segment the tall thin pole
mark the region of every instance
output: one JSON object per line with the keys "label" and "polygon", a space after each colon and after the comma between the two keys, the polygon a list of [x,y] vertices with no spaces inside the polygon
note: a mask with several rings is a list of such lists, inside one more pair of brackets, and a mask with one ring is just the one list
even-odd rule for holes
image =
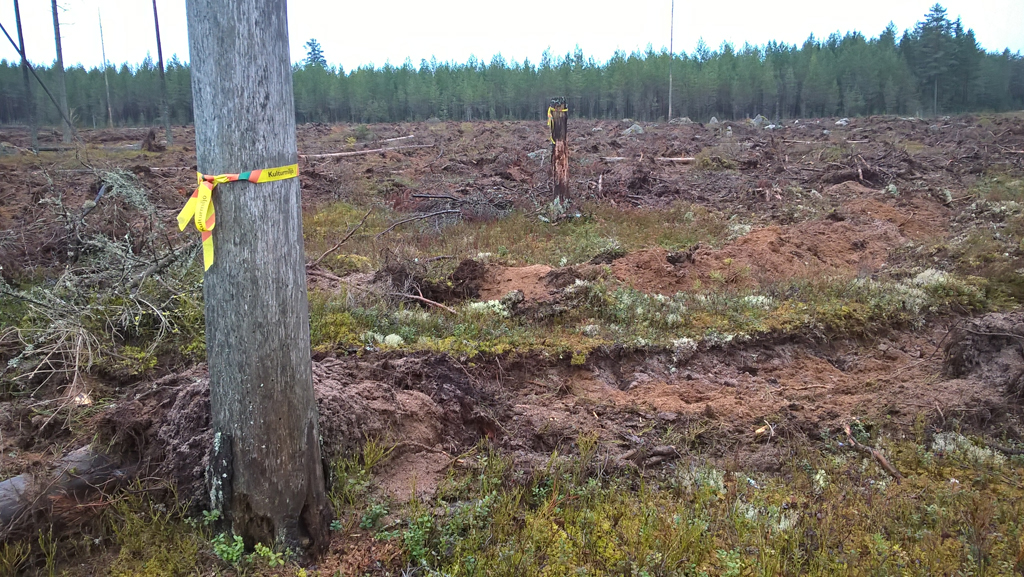
{"label": "tall thin pole", "polygon": [[35,115],[35,109],[29,77],[28,64],[26,59],[26,55],[20,16],[19,4],[18,0],[14,0],[14,5],[17,31],[19,42],[19,49],[21,56],[21,66],[23,74],[25,97],[31,136],[31,146],[33,150],[38,150],[38,136]]}
{"label": "tall thin pole", "polygon": [[669,55],[670,59],[669,64],[669,70],[668,119],[670,122],[672,118],[672,103],[673,81],[672,77],[674,56],[673,42],[674,34],[674,0],[671,1],[670,24],[670,51]]}
{"label": "tall thin pole", "polygon": [[173,142],[172,130],[169,112],[169,107],[167,93],[167,88],[162,53],[162,49],[156,0],[153,0],[154,24],[155,24],[157,48],[158,52],[158,68],[161,87],[161,104],[163,120],[165,126],[167,146],[171,146]]}
{"label": "tall thin pole", "polygon": [[[65,79],[65,74],[62,55],[62,50],[57,0],[51,0],[52,15],[55,39],[56,55],[56,84],[58,101],[64,118],[70,120]],[[72,139],[72,127],[66,122],[62,122],[62,141],[65,143],[70,143]]]}
{"label": "tall thin pole", "polygon": [[108,65],[105,53],[105,45],[103,37],[102,17],[99,8],[98,10],[99,25],[101,40],[101,48],[104,70],[104,77],[106,89],[108,116],[108,127],[113,127],[112,114],[112,110],[110,94],[108,74]]}

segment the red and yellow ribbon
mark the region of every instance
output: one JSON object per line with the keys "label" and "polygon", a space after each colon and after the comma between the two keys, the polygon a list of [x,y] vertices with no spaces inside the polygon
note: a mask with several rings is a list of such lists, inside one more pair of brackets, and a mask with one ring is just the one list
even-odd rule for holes
{"label": "red and yellow ribbon", "polygon": [[[547,111],[547,119],[549,130],[549,139],[553,145],[555,143],[553,136],[554,121],[552,113],[554,111],[554,107],[549,107]],[[561,109],[567,113],[569,109],[566,107]]]}
{"label": "red and yellow ribbon", "polygon": [[204,262],[204,270],[208,270],[214,261],[212,231],[216,224],[214,207],[212,201],[212,193],[218,184],[239,181],[248,181],[254,183],[264,183],[298,177],[298,164],[294,164],[282,167],[252,171],[239,174],[206,175],[197,172],[198,186],[177,217],[180,230],[185,230],[190,220],[194,222],[196,229],[201,233],[203,246]]}

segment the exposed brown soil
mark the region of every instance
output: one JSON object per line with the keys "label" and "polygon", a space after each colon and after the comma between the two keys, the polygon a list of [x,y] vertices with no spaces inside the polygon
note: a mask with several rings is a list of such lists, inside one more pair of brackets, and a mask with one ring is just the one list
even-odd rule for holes
{"label": "exposed brown soil", "polygon": [[[667,295],[720,284],[738,287],[754,287],[788,279],[869,276],[885,268],[890,251],[910,241],[934,238],[947,228],[949,211],[935,199],[918,198],[899,207],[867,189],[863,196],[842,204],[825,218],[788,225],[775,225],[757,229],[718,249],[700,247],[684,258],[676,258],[665,249],[640,250],[616,259],[609,265],[615,279],[640,291]],[[581,278],[588,270],[587,266],[553,270],[543,265],[516,267],[489,265],[480,280],[480,299],[498,299],[513,290],[523,291],[526,300],[548,300],[553,290],[564,286],[552,281],[564,272],[572,279]],[[845,190],[863,188],[853,183],[847,183]]]}
{"label": "exposed brown soil", "polygon": [[[758,129],[739,121],[718,126],[649,124],[642,135],[623,136],[620,122],[576,120],[570,122],[574,196],[622,205],[662,206],[682,199],[765,224],[792,224],[792,207],[807,200],[807,191],[817,190],[825,203],[895,225],[904,236],[917,240],[936,234],[949,215],[943,207],[942,190],[962,192],[987,168],[1024,169],[1024,130],[1022,117],[1003,116],[982,122],[972,116],[938,122],[880,117],[853,119],[843,128],[826,119],[788,123],[776,131]],[[493,218],[514,205],[530,209],[550,199],[545,125],[540,122],[445,123],[369,125],[371,139],[348,148],[344,140],[353,133],[350,126],[305,125],[298,129],[300,153],[396,149],[342,158],[311,158],[302,162],[300,179],[306,208],[313,211],[324,203],[359,194],[370,184],[397,210],[426,210],[452,202],[444,199],[414,198],[412,194],[456,198],[465,218]],[[58,192],[72,215],[95,196],[101,184],[89,170],[73,162],[55,167],[51,156],[23,156],[0,161],[0,264],[4,278],[67,261],[66,239],[55,229],[61,218],[38,200]],[[192,128],[175,128],[175,142],[186,143],[155,154],[137,150],[149,129],[82,130],[80,135],[93,146],[82,158],[97,169],[124,168],[138,175],[164,221],[170,222],[195,184]],[[133,226],[122,217],[124,204],[100,202],[88,220],[89,225],[121,236]],[[703,171],[691,165],[655,160],[664,157],[692,156],[704,151],[735,157],[737,170]],[[5,130],[4,139],[20,147],[28,146],[28,132],[22,129]],[[896,199],[881,191],[889,184],[901,192]],[[385,140],[412,134],[414,138],[395,142]],[[426,148],[399,149],[409,142]],[[172,239],[184,240],[176,230],[169,230]],[[623,161],[604,161],[619,156]]]}
{"label": "exposed brown soil", "polygon": [[[456,456],[484,438],[513,453],[525,469],[543,462],[555,450],[571,453],[580,434],[598,433],[604,456],[624,467],[627,453],[658,445],[670,426],[692,443],[684,448],[714,459],[729,459],[742,469],[777,471],[792,450],[856,419],[908,431],[917,415],[926,413],[939,428],[954,419],[963,426],[1020,435],[1005,418],[1013,411],[1024,363],[1017,337],[974,338],[987,332],[973,327],[1024,327],[1019,316],[990,315],[976,324],[949,331],[942,322],[928,330],[865,343],[764,342],[748,346],[700,351],[688,359],[673,359],[669,353],[628,354],[612,351],[595,355],[583,368],[543,359],[504,359],[469,367],[452,358],[420,354],[407,356],[329,357],[314,363],[314,377],[325,453],[329,458],[348,454],[369,437],[398,442],[395,456],[379,473],[380,489],[400,501],[431,494]],[[135,399],[121,402],[102,417],[106,438],[127,453],[139,449],[155,477],[175,481],[179,497],[203,500],[203,448],[209,444],[208,387],[201,367],[189,375],[164,379]]]}
{"label": "exposed brown soil", "polygon": [[[540,466],[554,450],[571,454],[579,434],[596,432],[608,462],[615,467],[652,467],[676,457],[651,452],[666,439],[675,439],[678,449],[744,468],[775,471],[798,447],[857,419],[901,434],[921,415],[939,428],[951,423],[1017,439],[1021,434],[1010,416],[1021,408],[1024,321],[1017,313],[973,319],[933,319],[924,329],[894,332],[866,341],[815,342],[786,338],[700,350],[687,359],[657,350],[631,354],[617,348],[593,352],[581,368],[561,359],[509,357],[472,360],[422,354],[373,353],[317,357],[313,369],[326,457],[350,455],[369,437],[398,442],[393,458],[378,473],[378,488],[399,500],[431,493],[458,455],[485,439],[512,455],[522,469]],[[948,237],[961,205],[947,199],[961,197],[987,167],[1023,171],[1024,118],[958,118],[938,122],[889,118],[854,119],[842,129],[830,121],[806,121],[772,132],[733,122],[731,138],[722,126],[647,125],[643,135],[623,136],[621,122],[572,120],[570,129],[575,197],[600,202],[656,208],[687,200],[754,225],[722,246],[702,246],[684,255],[653,248],[597,263],[562,269],[538,265],[514,268],[463,260],[448,288],[424,295],[444,299],[499,299],[518,289],[528,302],[541,303],[575,279],[606,275],[644,292],[667,294],[720,284],[747,289],[795,278],[872,276],[889,267],[896,248]],[[514,205],[532,210],[552,200],[543,156],[529,154],[547,149],[542,122],[390,124],[367,127],[375,137],[352,147],[359,151],[415,143],[432,147],[392,150],[342,158],[307,159],[300,168],[305,211],[373,190],[376,199],[404,211],[431,210],[453,200],[414,198],[413,194],[451,197],[460,203],[464,218],[495,218]],[[205,459],[210,442],[208,383],[201,365],[158,379],[122,384],[116,403],[95,415],[99,440],[126,462],[139,463],[148,476],[174,482],[180,496],[203,508]],[[65,158],[20,156],[0,159],[0,274],[12,282],[62,267],[75,256],[66,219],[80,216],[102,186],[95,175]],[[144,129],[83,131],[95,167],[125,168],[138,175],[161,219],[170,223],[194,185],[195,156],[188,144],[153,153],[131,150],[149,133]],[[0,474],[7,476],[46,466],[53,448],[75,449],[92,439],[38,416],[22,402],[0,402]],[[145,225],[121,199],[99,203],[83,224],[119,238]],[[352,126],[301,126],[298,145],[303,153],[341,151]],[[701,155],[733,158],[736,170],[703,170],[657,158]],[[336,555],[381,559],[391,544],[333,542]],[[400,285],[408,270],[379,270],[377,276]],[[808,218],[793,215],[801,202],[825,207]],[[24,147],[28,135],[12,129],[3,138]],[[57,192],[65,211],[38,201]],[[193,142],[191,129],[176,129],[175,142]],[[168,226],[170,243],[187,239]],[[385,142],[412,133],[414,140]]]}

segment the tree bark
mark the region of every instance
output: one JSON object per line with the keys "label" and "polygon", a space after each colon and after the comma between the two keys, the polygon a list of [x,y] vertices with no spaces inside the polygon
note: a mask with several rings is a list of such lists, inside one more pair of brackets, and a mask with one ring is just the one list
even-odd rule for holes
{"label": "tree bark", "polygon": [[168,96],[162,52],[162,48],[156,0],[153,0],[154,21],[158,54],[158,68],[161,87],[161,93],[160,100],[162,119],[165,127],[166,137],[166,144],[168,147],[173,145],[173,138],[172,129],[169,112]]}
{"label": "tree bark", "polygon": [[108,63],[105,54],[105,43],[103,37],[102,19],[98,9],[99,26],[101,42],[101,50],[103,61],[103,73],[106,91],[108,115],[108,127],[113,128],[112,107],[108,75]]}
{"label": "tree bark", "polygon": [[668,103],[668,121],[671,122],[673,115],[672,107],[673,85],[673,73],[674,51],[673,47],[674,31],[674,0],[671,1],[670,18],[670,39],[669,62],[669,80]]}
{"label": "tree bark", "polygon": [[564,98],[556,98],[551,101],[549,109],[549,121],[550,137],[553,143],[552,158],[551,163],[555,194],[560,197],[567,198],[569,191],[569,154],[567,142],[567,129],[568,111],[566,107]]}
{"label": "tree bark", "polygon": [[[241,535],[250,547],[257,542],[321,553],[327,544],[330,512],[326,497],[312,378],[299,179],[254,183],[243,181],[219,185],[213,195],[217,224],[212,234],[217,259],[204,278],[207,347],[211,388],[212,425],[215,435],[209,474],[212,506],[221,510],[236,535]],[[295,119],[285,2],[280,0],[187,0],[198,170],[206,174],[232,173],[290,165],[297,161]]]}
{"label": "tree bark", "polygon": [[31,135],[31,146],[33,150],[38,150],[38,132],[35,114],[35,107],[30,84],[28,65],[26,55],[18,0],[14,0],[14,5],[21,60],[21,67],[23,76],[25,100]]}
{"label": "tree bark", "polygon": [[70,119],[69,109],[67,99],[60,30],[57,1],[51,0],[51,5],[55,40],[56,56],[56,85],[58,102],[62,115],[62,142],[66,144],[71,142],[73,137],[72,128],[69,123]]}

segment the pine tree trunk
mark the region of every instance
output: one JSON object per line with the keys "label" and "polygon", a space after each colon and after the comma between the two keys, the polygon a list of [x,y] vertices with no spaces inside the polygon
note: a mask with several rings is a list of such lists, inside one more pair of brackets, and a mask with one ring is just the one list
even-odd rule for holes
{"label": "pine tree trunk", "polygon": [[[326,497],[312,378],[299,179],[259,183],[238,182],[219,185],[213,195],[217,222],[212,237],[217,255],[204,280],[207,348],[211,389],[212,424],[215,436],[209,473],[213,506],[224,513],[234,532],[251,545],[256,542],[319,552],[327,545],[330,513]],[[187,4],[198,171],[208,174],[232,173],[290,165],[297,161],[295,119],[285,2],[280,0],[190,0]]]}
{"label": "pine tree trunk", "polygon": [[158,52],[158,68],[161,87],[161,93],[160,100],[162,119],[165,127],[166,137],[166,145],[169,146],[173,145],[173,137],[169,109],[168,96],[162,52],[162,48],[156,0],[153,0],[154,21],[156,34],[156,40]]}
{"label": "pine tree trunk", "polygon": [[108,121],[108,127],[113,128],[112,107],[108,75],[108,63],[105,54],[105,44],[103,36],[102,18],[98,11],[99,26],[101,45],[101,50],[103,61],[103,73],[107,99]]}
{"label": "pine tree trunk", "polygon": [[564,199],[568,197],[569,191],[569,152],[567,142],[567,129],[568,111],[566,107],[564,98],[552,99],[549,110],[550,116],[550,135],[553,142],[553,149],[551,158],[552,176],[554,184],[554,191],[556,195]]}
{"label": "pine tree trunk", "polygon": [[31,147],[34,151],[38,149],[38,132],[35,114],[35,106],[30,83],[28,65],[25,55],[25,47],[22,29],[19,6],[18,0],[14,0],[14,5],[17,31],[19,43],[19,49],[21,56],[21,67],[23,75],[25,101],[31,136]]}
{"label": "pine tree trunk", "polygon": [[62,116],[62,142],[66,144],[72,142],[73,128],[69,123],[70,119],[65,80],[65,74],[63,62],[60,30],[57,4],[57,0],[51,0],[51,4],[54,30],[56,55],[56,83],[57,97]]}

